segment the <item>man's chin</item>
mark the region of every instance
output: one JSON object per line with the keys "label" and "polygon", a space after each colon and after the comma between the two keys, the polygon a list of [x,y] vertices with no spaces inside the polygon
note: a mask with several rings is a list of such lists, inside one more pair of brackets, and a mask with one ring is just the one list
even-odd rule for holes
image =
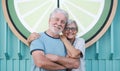
{"label": "man's chin", "polygon": [[52,29],[51,31],[55,34],[60,34],[62,31],[63,30],[57,29]]}
{"label": "man's chin", "polygon": [[62,32],[54,32],[54,34],[60,34]]}
{"label": "man's chin", "polygon": [[54,33],[59,34],[63,31],[61,30],[56,30],[58,29],[54,30]]}

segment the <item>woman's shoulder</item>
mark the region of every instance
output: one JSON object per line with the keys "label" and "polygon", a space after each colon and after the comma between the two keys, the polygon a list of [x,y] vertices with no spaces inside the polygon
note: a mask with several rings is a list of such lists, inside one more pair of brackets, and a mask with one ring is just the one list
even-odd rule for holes
{"label": "woman's shoulder", "polygon": [[86,42],[85,41],[85,39],[80,37],[79,37],[75,39],[77,40],[76,41]]}

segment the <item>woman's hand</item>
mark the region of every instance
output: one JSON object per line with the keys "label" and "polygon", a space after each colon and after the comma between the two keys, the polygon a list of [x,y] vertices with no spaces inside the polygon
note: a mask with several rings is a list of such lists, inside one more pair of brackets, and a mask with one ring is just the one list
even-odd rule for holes
{"label": "woman's hand", "polygon": [[34,32],[32,33],[31,33],[27,40],[27,41],[30,45],[31,42],[41,36],[37,33],[35,32]]}
{"label": "woman's hand", "polygon": [[68,39],[63,35],[60,35],[60,39],[64,42]]}

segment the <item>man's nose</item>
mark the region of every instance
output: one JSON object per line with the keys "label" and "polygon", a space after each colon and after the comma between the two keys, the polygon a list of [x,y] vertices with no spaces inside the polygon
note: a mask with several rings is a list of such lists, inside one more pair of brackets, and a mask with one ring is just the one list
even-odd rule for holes
{"label": "man's nose", "polygon": [[56,24],[61,25],[62,24],[61,21],[57,21],[59,22]]}

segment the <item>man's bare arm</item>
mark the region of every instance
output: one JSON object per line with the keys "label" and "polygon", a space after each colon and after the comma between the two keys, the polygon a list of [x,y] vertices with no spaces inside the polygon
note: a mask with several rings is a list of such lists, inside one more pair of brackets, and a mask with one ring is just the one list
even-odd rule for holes
{"label": "man's bare arm", "polygon": [[47,54],[46,57],[50,59],[50,60],[60,64],[69,69],[71,69],[75,68],[75,69],[79,67],[80,64],[79,59],[75,59],[61,56],[59,56],[51,54]]}
{"label": "man's bare arm", "polygon": [[49,70],[53,70],[66,69],[65,67],[61,65],[54,62],[53,62],[47,58],[45,57],[47,56],[45,56],[43,51],[38,51],[40,50],[36,51],[38,50],[34,51],[33,50],[32,55],[36,66]]}

